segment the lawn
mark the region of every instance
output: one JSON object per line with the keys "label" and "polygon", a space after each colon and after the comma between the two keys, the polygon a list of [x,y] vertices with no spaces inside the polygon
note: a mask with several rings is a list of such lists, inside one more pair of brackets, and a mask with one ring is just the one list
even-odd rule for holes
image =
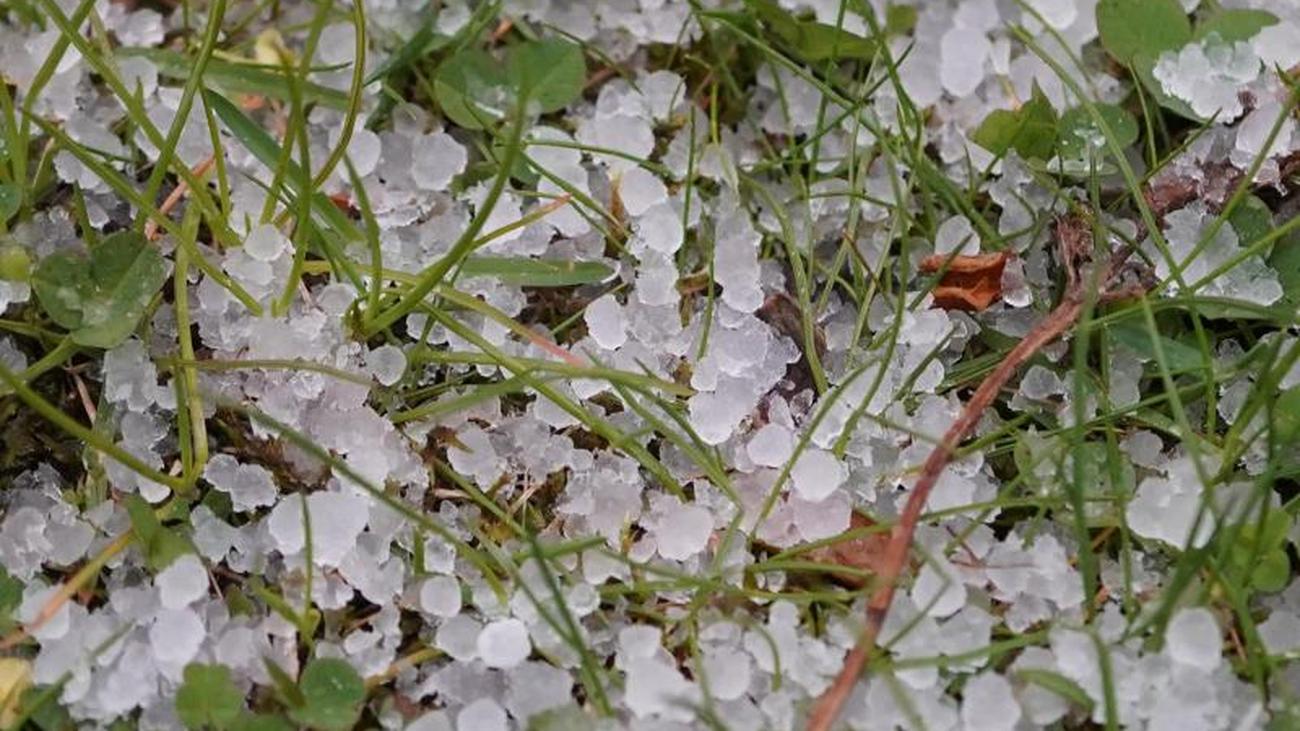
{"label": "lawn", "polygon": [[1246,0],[5,0],[0,22],[0,728],[77,729],[525,731],[1178,729],[1192,731],[1300,729],[1300,4]]}

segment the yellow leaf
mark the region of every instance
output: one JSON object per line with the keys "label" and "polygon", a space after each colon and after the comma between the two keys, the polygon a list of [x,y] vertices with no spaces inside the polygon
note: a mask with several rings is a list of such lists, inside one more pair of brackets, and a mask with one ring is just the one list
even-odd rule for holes
{"label": "yellow leaf", "polygon": [[19,704],[26,689],[31,686],[31,666],[28,661],[18,658],[0,658],[0,728],[9,728],[15,724],[19,714]]}

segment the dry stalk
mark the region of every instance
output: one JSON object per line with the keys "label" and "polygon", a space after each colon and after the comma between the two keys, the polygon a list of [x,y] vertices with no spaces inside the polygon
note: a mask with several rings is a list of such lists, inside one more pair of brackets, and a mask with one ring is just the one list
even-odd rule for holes
{"label": "dry stalk", "polygon": [[807,731],[829,731],[858,681],[875,646],[893,599],[898,581],[907,563],[915,531],[931,491],[959,445],[971,432],[983,414],[1020,366],[1046,345],[1067,332],[1076,322],[1090,299],[1089,289],[1099,283],[1095,301],[1102,302],[1138,295],[1148,287],[1143,277],[1130,276],[1136,271],[1126,264],[1133,251],[1127,246],[1113,253],[1096,280],[1089,277],[1086,268],[1091,248],[1091,231],[1087,220],[1070,216],[1057,220],[1056,233],[1060,262],[1066,273],[1066,286],[1061,302],[1018,343],[980,384],[957,418],[928,457],[890,536],[868,605],[865,628],[856,645],[846,657],[842,668],[834,682],[814,704],[807,727]]}

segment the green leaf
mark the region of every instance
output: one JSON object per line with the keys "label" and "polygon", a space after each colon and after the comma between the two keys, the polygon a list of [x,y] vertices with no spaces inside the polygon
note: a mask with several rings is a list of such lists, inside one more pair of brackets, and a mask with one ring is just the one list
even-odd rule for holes
{"label": "green leaf", "polygon": [[0,280],[25,282],[30,280],[31,260],[25,248],[17,244],[1,244],[0,249]]}
{"label": "green leaf", "polygon": [[807,62],[825,61],[830,59],[847,60],[869,60],[876,54],[876,46],[874,42],[833,25],[798,18],[784,9],[774,0],[745,0],[747,5],[761,19],[765,26],[785,44],[800,59]]}
{"label": "green leaf", "polygon": [[1196,121],[1206,121],[1206,119],[1195,113],[1190,106],[1184,101],[1167,93],[1160,82],[1154,77],[1154,70],[1159,54],[1144,53],[1138,55],[1133,62],[1133,69],[1139,81],[1148,94],[1161,106],[1185,118]]}
{"label": "green leaf", "polygon": [[522,43],[509,49],[504,63],[499,62],[487,52],[476,48],[462,49],[439,66],[433,80],[435,97],[443,112],[456,124],[467,129],[478,129],[506,117],[522,99],[527,99],[530,113],[547,113],[563,108],[581,95],[586,79],[586,68],[581,48],[560,38]]}
{"label": "green leaf", "polygon": [[[1248,195],[1235,207],[1228,221],[1236,233],[1241,245],[1248,245],[1265,237],[1273,230],[1274,225],[1272,213],[1267,204],[1254,195]],[[1262,252],[1262,256],[1267,256],[1268,252]]]}
{"label": "green leaf", "polygon": [[0,566],[0,633],[7,633],[18,624],[13,615],[21,603],[24,589],[23,583],[9,574],[7,570]]}
{"label": "green leaf", "polygon": [[298,708],[304,706],[305,700],[302,692],[287,673],[270,657],[263,657],[263,664],[282,703],[291,708]]}
{"label": "green leaf", "polygon": [[1295,386],[1283,392],[1276,401],[1273,407],[1274,418],[1272,432],[1275,443],[1279,445],[1294,445],[1300,442],[1300,386]]}
{"label": "green leaf", "polygon": [[92,249],[88,258],[64,252],[52,254],[41,261],[36,270],[32,282],[35,293],[52,320],[70,331],[73,341],[81,345],[108,349],[116,346],[128,338],[144,314],[151,299],[167,278],[167,266],[162,256],[138,232],[126,231],[109,236]]}
{"label": "green leaf", "polygon": [[581,96],[586,80],[586,65],[581,49],[573,43],[557,38],[551,38],[541,41],[521,44],[512,49],[508,57],[507,68],[509,79],[520,95],[527,98],[532,112],[547,113],[562,109]]}
{"label": "green leaf", "polygon": [[[221,95],[208,91],[205,95],[205,100],[231,132],[263,165],[272,170],[280,163],[281,147],[263,128],[250,119],[232,103]],[[343,212],[338,209],[322,192],[310,191],[312,216],[324,226],[345,241],[361,239],[360,233]],[[305,177],[297,162],[289,159],[284,180],[295,195],[303,194],[301,181]]]}
{"label": "green leaf", "polygon": [[1179,48],[1192,39],[1192,30],[1189,18],[1177,0],[1101,0],[1096,7],[1096,21],[1102,45],[1112,56],[1125,65],[1134,64],[1139,55],[1145,54],[1154,58],[1163,51]]}
{"label": "green leaf", "polygon": [[230,728],[243,711],[244,696],[234,684],[229,668],[222,665],[208,665],[193,663],[185,667],[183,674],[183,682],[176,694],[176,712],[182,723],[189,729],[209,729],[222,730]]}
{"label": "green leaf", "polygon": [[194,552],[193,547],[188,540],[174,529],[163,526],[156,516],[152,507],[137,494],[131,494],[126,497],[124,501],[136,538],[141,547],[149,567],[156,572],[165,568],[182,555]]}
{"label": "green leaf", "polygon": [[[282,69],[276,67],[234,62],[217,57],[210,57],[204,70],[203,79],[205,86],[230,94],[245,94],[269,97],[287,102],[291,101],[289,81]],[[175,80],[186,81],[193,72],[193,60],[178,52],[157,48],[124,48],[116,52],[123,57],[144,57],[156,66],[160,75]],[[303,102],[342,110],[348,107],[347,93],[308,81],[299,80]]]}
{"label": "green leaf", "polygon": [[[1148,361],[1156,361],[1156,350],[1149,331],[1144,327],[1136,323],[1129,322],[1109,326],[1107,330],[1114,339]],[[1157,334],[1156,339],[1159,343],[1165,361],[1171,371],[1178,372],[1199,369],[1205,366],[1200,350],[1165,336]]]}
{"label": "green leaf", "polygon": [[972,135],[972,140],[996,155],[1002,156],[1013,149],[1026,159],[1049,159],[1053,154],[1057,137],[1057,116],[1051,104],[1039,89],[1035,88],[1032,98],[1015,111],[995,110],[988,115]]}
{"label": "green leaf", "polygon": [[1250,575],[1250,583],[1253,588],[1261,592],[1270,593],[1281,591],[1289,584],[1291,576],[1290,560],[1284,549],[1273,549],[1260,556]]}
{"label": "green leaf", "polygon": [[1024,681],[1037,685],[1058,695],[1087,711],[1091,711],[1095,702],[1076,682],[1069,678],[1053,671],[1036,668],[1024,668],[1016,671],[1016,675]]}
{"label": "green leaf", "polygon": [[490,123],[503,118],[510,110],[514,96],[510,88],[510,81],[502,67],[487,52],[477,48],[465,48],[441,64],[436,71],[433,81],[435,98],[445,115],[464,129],[481,129]]}
{"label": "green leaf", "polygon": [[613,275],[613,270],[603,263],[566,260],[552,260],[497,256],[470,256],[463,262],[461,276],[495,277],[504,283],[520,286],[543,287],[555,287],[594,283],[604,281]]}
{"label": "green leaf", "polygon": [[1201,40],[1216,32],[1226,42],[1231,43],[1248,40],[1257,34],[1264,28],[1280,22],[1277,16],[1264,10],[1246,9],[1226,9],[1213,14],[1198,24],[1195,30],[1194,40]]}
{"label": "green leaf", "polygon": [[526,731],[594,731],[595,723],[591,717],[576,705],[567,704],[530,716]]}
{"label": "green leaf", "polygon": [[15,184],[0,184],[0,224],[7,223],[18,211],[21,205],[22,199],[22,191],[21,187]]}
{"label": "green leaf", "polygon": [[1293,233],[1278,240],[1274,245],[1272,254],[1268,260],[1269,266],[1278,273],[1283,292],[1283,301],[1293,307],[1300,306],[1300,234]]}
{"label": "green leaf", "polygon": [[[1097,150],[1104,155],[1111,153],[1102,128],[1096,123],[1086,107],[1076,106],[1065,111],[1061,116],[1059,130],[1061,153],[1065,159],[1084,159],[1089,149]],[[1126,110],[1115,105],[1099,103],[1094,106],[1121,150],[1137,141],[1139,131],[1137,120]]]}
{"label": "green leaf", "polygon": [[254,714],[245,712],[231,725],[229,731],[293,731],[293,726],[280,715]]}
{"label": "green leaf", "polygon": [[321,731],[347,731],[353,727],[359,715],[366,693],[364,682],[355,669],[346,661],[335,658],[313,659],[303,671],[298,684],[304,702],[300,707],[290,708],[289,715],[294,721]]}

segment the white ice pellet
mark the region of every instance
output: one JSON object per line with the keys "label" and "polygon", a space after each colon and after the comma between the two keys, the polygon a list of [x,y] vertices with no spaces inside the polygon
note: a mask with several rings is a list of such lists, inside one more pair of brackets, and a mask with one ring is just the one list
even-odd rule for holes
{"label": "white ice pellet", "polygon": [[946,32],[941,39],[940,78],[945,90],[954,97],[961,98],[974,93],[985,77],[985,63],[992,50],[992,45],[983,31],[959,26],[955,26]]}
{"label": "white ice pellet", "polygon": [[171,665],[184,665],[196,656],[204,640],[205,636],[203,623],[198,614],[187,608],[165,609],[159,612],[149,629],[148,634],[151,649],[155,658],[161,662]]}
{"label": "white ice pellet", "polygon": [[591,337],[602,349],[611,350],[619,348],[627,342],[627,318],[622,307],[612,294],[606,294],[587,306],[584,316]]}
{"label": "white ice pellet", "polygon": [[757,465],[768,467],[780,467],[788,460],[793,452],[794,444],[793,434],[786,427],[773,423],[769,423],[760,428],[751,438],[746,448],[748,457]]}
{"label": "white ice pellet", "polygon": [[1238,118],[1244,109],[1239,92],[1244,85],[1259,76],[1260,63],[1253,46],[1247,42],[1226,43],[1217,33],[1212,33],[1202,41],[1189,43],[1177,51],[1169,50],[1161,54],[1153,72],[1154,77],[1170,95],[1187,103],[1195,114],[1204,118],[1215,117],[1219,124],[1230,123]]}
{"label": "white ice pellet", "polygon": [[442,132],[431,135],[420,136],[412,141],[411,154],[411,176],[416,185],[425,190],[436,191],[446,190],[453,178],[464,170],[468,160],[468,154],[464,147],[448,134]]}
{"label": "white ice pellet", "polygon": [[962,690],[961,720],[965,731],[1010,731],[1016,727],[1020,719],[1021,711],[1012,691],[1011,685],[1003,676],[991,671],[986,671],[967,681]]}
{"label": "white ice pellet", "polygon": [[831,452],[817,448],[810,447],[799,456],[791,472],[791,477],[796,492],[805,500],[812,502],[820,502],[836,491],[843,484],[848,474],[842,462]]}
{"label": "white ice pellet", "polygon": [[201,560],[193,554],[188,553],[175,560],[155,576],[155,584],[159,591],[160,602],[165,609],[179,609],[189,605],[206,595],[209,582],[207,572]]}
{"label": "white ice pellet", "polygon": [[275,260],[291,246],[288,240],[277,228],[270,224],[264,224],[254,227],[245,240],[243,249],[246,254],[253,259],[260,262],[270,262]]}
{"label": "white ice pellet", "polygon": [[479,622],[472,617],[465,614],[460,614],[449,618],[439,627],[435,636],[435,646],[446,653],[455,660],[468,663],[478,657],[477,639],[482,628]]}
{"label": "white ice pellet", "polygon": [[705,508],[693,504],[689,505],[675,503],[665,513],[654,532],[659,554],[669,560],[685,560],[698,553],[706,547],[713,528],[712,514]]}
{"label": "white ice pellet", "polygon": [[935,253],[942,255],[956,254],[965,255],[979,254],[980,248],[980,240],[968,218],[962,215],[955,215],[945,220],[940,226],[936,234],[935,243]]}
{"label": "white ice pellet", "polygon": [[649,248],[662,254],[669,255],[675,253],[681,246],[684,240],[684,233],[681,216],[669,202],[664,201],[654,205],[648,209],[637,223],[637,237]]}
{"label": "white ice pellet", "polygon": [[668,199],[667,188],[658,176],[641,167],[634,167],[624,172],[619,182],[619,196],[624,208],[630,216],[639,217],[653,206]]}
{"label": "white ice pellet", "polygon": [[383,386],[392,386],[400,380],[406,369],[407,361],[404,351],[398,347],[390,344],[385,344],[368,352],[366,359],[366,367],[374,378]]}
{"label": "white ice pellet", "polygon": [[462,605],[462,596],[460,584],[454,577],[446,576],[434,576],[425,580],[421,586],[419,596],[421,609],[435,616],[447,618],[456,616],[460,612]]}
{"label": "white ice pellet", "polygon": [[677,669],[655,658],[639,658],[628,663],[624,702],[638,719],[659,715],[672,720],[688,721],[695,717],[689,703],[695,689]]}
{"label": "white ice pellet", "polygon": [[1267,620],[1257,625],[1260,640],[1269,654],[1278,655],[1300,652],[1300,617],[1296,613],[1279,608],[1272,611]]}
{"label": "white ice pellet", "polygon": [[492,622],[483,627],[475,642],[479,658],[490,668],[511,668],[521,663],[531,654],[532,648],[528,630],[522,621],[512,618]]}
{"label": "white ice pellet", "polygon": [[1180,609],[1168,624],[1165,635],[1165,647],[1168,654],[1175,662],[1205,671],[1214,670],[1222,661],[1222,638],[1219,626],[1213,615],[1208,609],[1198,607]]}
{"label": "white ice pellet", "polygon": [[508,719],[505,711],[496,700],[489,697],[482,697],[465,706],[457,715],[456,731],[508,731]]}

